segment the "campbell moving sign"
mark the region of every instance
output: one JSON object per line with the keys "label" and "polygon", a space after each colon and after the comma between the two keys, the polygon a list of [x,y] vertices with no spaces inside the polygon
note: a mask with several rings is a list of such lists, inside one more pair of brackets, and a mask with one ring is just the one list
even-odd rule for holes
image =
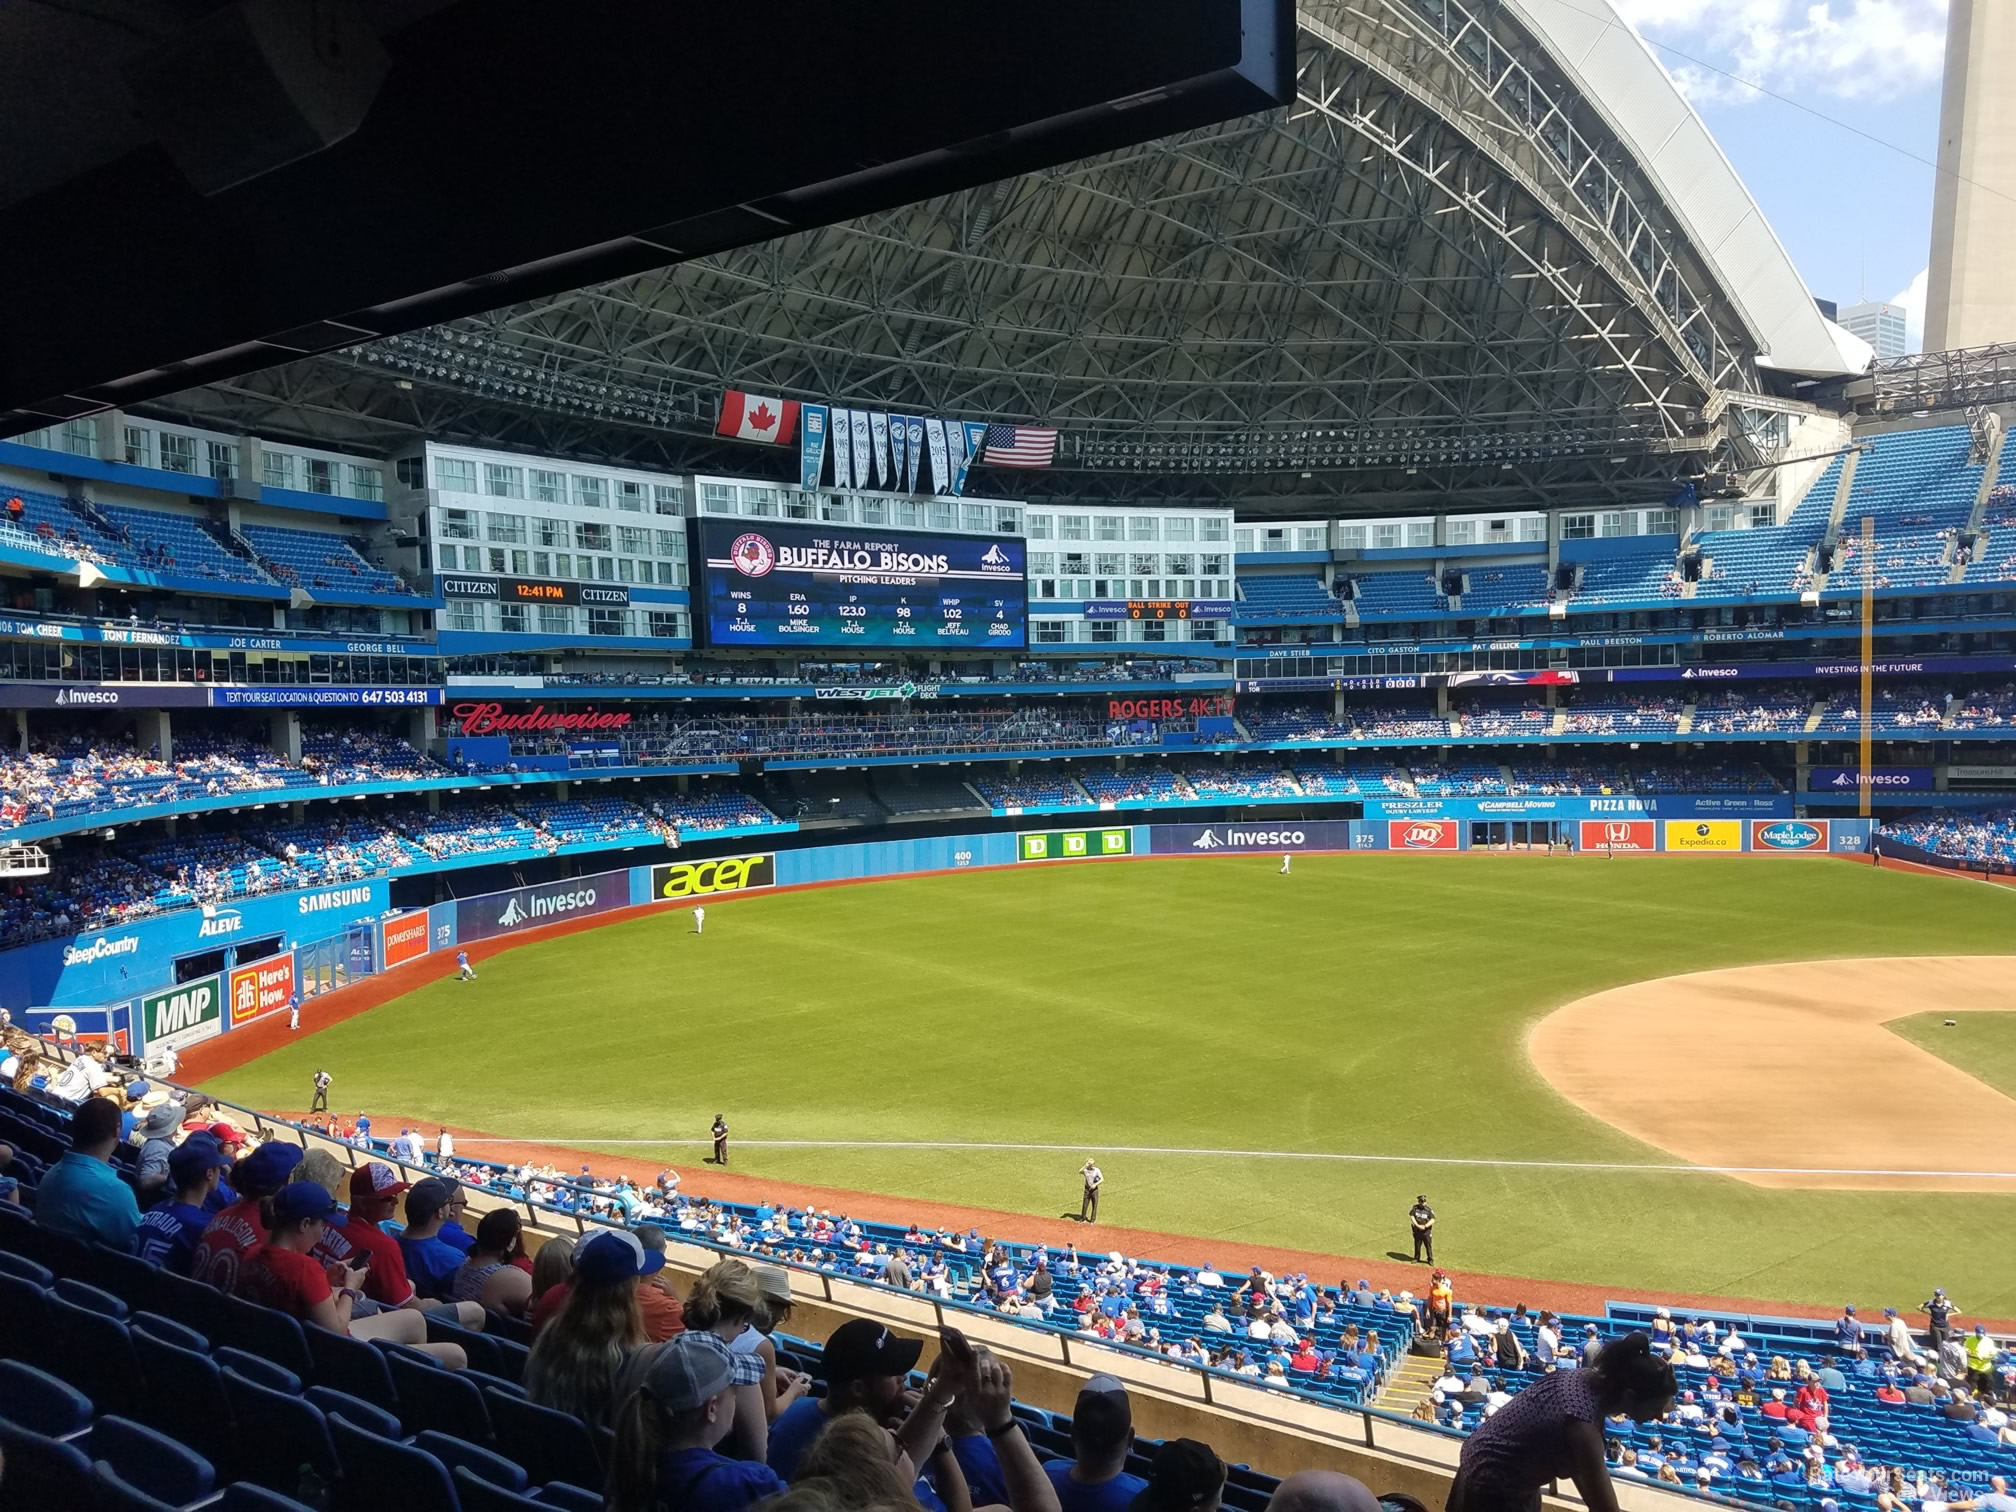
{"label": "campbell moving sign", "polygon": [[599,711],[592,707],[564,712],[549,711],[543,703],[526,710],[507,712],[500,702],[472,702],[456,704],[450,711],[460,726],[459,733],[465,737],[526,732],[603,732],[623,729],[631,723],[632,714],[628,712]]}
{"label": "campbell moving sign", "polygon": [[145,1046],[150,1051],[170,1047],[178,1049],[207,1039],[221,1032],[222,976],[213,975],[141,997],[139,1006]]}
{"label": "campbell moving sign", "polygon": [[459,901],[456,905],[455,938],[462,943],[509,934],[536,926],[628,907],[631,902],[630,873],[626,870],[569,879]]}

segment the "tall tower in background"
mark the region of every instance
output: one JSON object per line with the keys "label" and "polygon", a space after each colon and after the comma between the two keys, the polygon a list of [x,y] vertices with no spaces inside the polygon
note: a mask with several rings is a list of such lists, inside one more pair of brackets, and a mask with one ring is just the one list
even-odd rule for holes
{"label": "tall tower in background", "polygon": [[2016,92],[2007,82],[2016,76],[2016,4],[2010,0],[1950,0],[1923,349],[1934,351],[2016,341],[2016,279],[2010,249],[2016,246]]}

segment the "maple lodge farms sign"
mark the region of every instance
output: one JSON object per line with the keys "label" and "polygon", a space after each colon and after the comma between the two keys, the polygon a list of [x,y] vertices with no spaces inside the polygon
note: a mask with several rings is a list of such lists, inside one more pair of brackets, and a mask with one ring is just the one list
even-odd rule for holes
{"label": "maple lodge farms sign", "polygon": [[630,712],[599,712],[592,707],[574,712],[549,712],[543,703],[525,711],[506,713],[502,704],[495,702],[466,702],[454,705],[451,711],[464,737],[498,734],[544,732],[592,733],[620,730],[631,724],[632,716]]}

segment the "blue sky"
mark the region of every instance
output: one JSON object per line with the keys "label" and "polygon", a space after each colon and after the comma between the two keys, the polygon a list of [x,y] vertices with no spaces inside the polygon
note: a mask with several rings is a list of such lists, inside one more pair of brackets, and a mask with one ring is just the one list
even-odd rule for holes
{"label": "blue sky", "polygon": [[[1637,27],[1698,109],[1770,221],[1813,293],[1847,306],[1862,297],[1906,302],[1914,350],[1922,323],[1923,283],[1928,254],[1946,12],[1945,0],[1614,0],[1618,11]],[[1922,162],[1856,134],[1851,127],[1908,151]],[[1747,80],[1796,103],[1787,104],[1736,81]]]}

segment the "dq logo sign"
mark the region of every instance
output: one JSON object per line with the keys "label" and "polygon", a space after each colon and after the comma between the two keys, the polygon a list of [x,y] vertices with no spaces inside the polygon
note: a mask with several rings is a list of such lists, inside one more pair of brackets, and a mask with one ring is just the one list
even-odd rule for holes
{"label": "dq logo sign", "polygon": [[765,888],[774,884],[774,853],[724,858],[694,863],[678,863],[654,866],[652,870],[653,895],[660,900],[667,900]]}
{"label": "dq logo sign", "polygon": [[1784,820],[1780,821],[1753,821],[1751,825],[1751,845],[1754,850],[1782,851],[1808,851],[1827,850],[1829,843],[1829,821]]}
{"label": "dq logo sign", "polygon": [[1459,848],[1459,832],[1455,820],[1412,820],[1408,821],[1389,821],[1389,848],[1419,850],[1455,850]]}
{"label": "dq logo sign", "polygon": [[1582,820],[1580,824],[1579,847],[1583,852],[1653,852],[1657,850],[1656,826],[1652,821],[1598,820]]}

